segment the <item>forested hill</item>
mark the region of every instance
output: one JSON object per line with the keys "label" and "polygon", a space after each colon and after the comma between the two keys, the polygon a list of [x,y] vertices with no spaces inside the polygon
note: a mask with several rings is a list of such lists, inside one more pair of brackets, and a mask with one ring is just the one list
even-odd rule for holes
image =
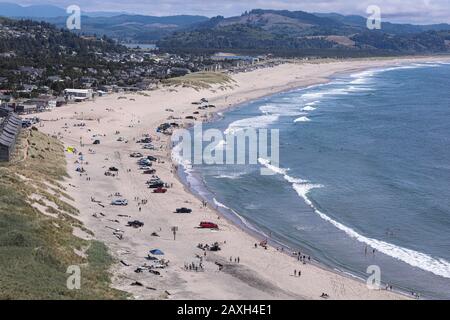
{"label": "forested hill", "polygon": [[14,90],[21,87],[21,84],[55,85],[55,91],[62,82],[45,81],[50,76],[57,76],[63,81],[67,81],[73,85],[75,79],[92,75],[87,71],[92,70],[98,79],[106,79],[113,70],[119,70],[125,67],[115,58],[127,53],[126,48],[105,37],[100,38],[92,37],[83,37],[66,30],[59,29],[47,23],[27,20],[15,20],[0,18],[0,80],[1,88]]}
{"label": "forested hill", "polygon": [[270,52],[282,55],[308,55],[355,56],[362,55],[434,53],[450,52],[450,26],[445,24],[428,26],[398,25],[390,23],[382,24],[381,30],[369,30],[365,25],[365,19],[357,16],[349,17],[330,14],[321,16],[300,11],[293,11],[261,10],[259,9],[248,12],[236,17],[226,18],[219,16],[195,25],[182,32],[176,32],[158,42],[160,48],[171,51],[210,51],[221,50],[266,53]]}
{"label": "forested hill", "polygon": [[78,56],[84,56],[93,54],[99,52],[120,52],[126,50],[124,47],[116,45],[115,42],[105,37],[98,39],[94,37],[81,37],[67,30],[57,28],[49,23],[41,22],[36,22],[29,20],[13,20],[0,17],[0,53],[6,53],[10,52],[17,57],[23,57],[31,60],[35,58],[44,59],[44,58],[55,59],[65,55]]}

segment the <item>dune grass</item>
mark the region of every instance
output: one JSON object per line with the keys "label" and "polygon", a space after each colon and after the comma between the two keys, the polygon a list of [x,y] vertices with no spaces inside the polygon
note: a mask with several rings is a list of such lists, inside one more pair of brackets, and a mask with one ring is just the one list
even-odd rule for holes
{"label": "dune grass", "polygon": [[167,85],[180,86],[184,86],[191,87],[195,89],[208,89],[215,85],[231,85],[234,81],[230,76],[224,73],[218,72],[197,72],[195,73],[191,73],[184,76],[172,78],[163,81],[163,83]]}
{"label": "dune grass", "polygon": [[[73,235],[73,227],[85,229],[75,216],[79,212],[67,202],[61,182],[66,175],[64,152],[62,144],[57,140],[35,130],[31,130],[21,134],[16,157],[11,163],[0,163],[0,299],[124,299],[128,296],[120,291],[110,288],[110,276],[108,270],[113,260],[104,244],[97,241],[83,240]],[[65,274],[70,265],[78,265],[81,269],[81,288],[77,290],[69,290],[66,285],[69,274]],[[54,215],[46,215],[35,208],[33,204],[47,206],[47,212]]]}

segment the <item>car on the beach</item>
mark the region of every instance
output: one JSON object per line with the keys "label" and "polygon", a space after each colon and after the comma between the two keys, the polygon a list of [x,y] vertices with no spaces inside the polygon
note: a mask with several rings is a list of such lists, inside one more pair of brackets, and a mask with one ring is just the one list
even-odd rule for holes
{"label": "car on the beach", "polygon": [[176,213],[192,213],[192,209],[187,208],[184,207],[176,209]]}
{"label": "car on the beach", "polygon": [[212,229],[218,229],[218,225],[214,223],[210,222],[201,222],[199,226],[199,228]]}
{"label": "car on the beach", "polygon": [[156,172],[156,170],[154,169],[146,169],[148,170],[144,170],[143,173],[144,174],[155,174]]}
{"label": "car on the beach", "polygon": [[143,149],[150,150],[155,150],[155,147],[154,146],[150,144],[147,144],[143,146]]}
{"label": "car on the beach", "polygon": [[144,225],[144,223],[138,220],[133,220],[135,221],[129,221],[127,225],[127,226],[137,228],[143,227]]}
{"label": "car on the beach", "polygon": [[134,152],[130,154],[130,157],[135,158],[141,158],[144,156],[140,153],[138,152]]}
{"label": "car on the beach", "polygon": [[32,122],[29,120],[22,120],[22,128],[28,128],[32,126]]}
{"label": "car on the beach", "polygon": [[142,139],[137,141],[137,143],[146,144],[153,142],[151,141],[153,140],[149,137],[145,138]]}
{"label": "car on the beach", "polygon": [[150,160],[146,159],[142,159],[138,161],[138,164],[141,166],[152,166],[152,162]]}
{"label": "car on the beach", "polygon": [[156,162],[158,159],[156,157],[152,156],[147,156],[147,158],[146,159],[150,161]]}
{"label": "car on the beach", "polygon": [[154,176],[154,177],[146,182],[146,184],[160,183],[164,182],[157,176]]}
{"label": "car on the beach", "polygon": [[118,206],[126,206],[128,205],[128,201],[125,199],[116,199],[111,202],[111,205]]}
{"label": "car on the beach", "polygon": [[155,182],[149,183],[148,186],[151,190],[152,189],[162,188],[166,185],[163,184],[165,183],[161,181],[157,181]]}
{"label": "car on the beach", "polygon": [[150,166],[144,165],[146,166],[140,166],[140,168],[139,169],[144,171],[151,170],[152,170],[152,167]]}

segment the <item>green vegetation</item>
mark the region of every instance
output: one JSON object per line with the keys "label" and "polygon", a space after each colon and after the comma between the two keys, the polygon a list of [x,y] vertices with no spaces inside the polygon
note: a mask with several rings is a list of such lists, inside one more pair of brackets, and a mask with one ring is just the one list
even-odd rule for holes
{"label": "green vegetation", "polygon": [[[10,164],[0,163],[0,299],[123,299],[127,297],[123,292],[110,288],[110,276],[107,270],[113,262],[105,245],[97,241],[84,240],[72,235],[75,227],[89,233],[74,216],[78,213],[77,209],[70,205],[61,184],[62,179],[66,176],[64,152],[63,147],[57,140],[35,130],[21,133],[20,141],[14,161]],[[65,272],[70,265],[77,265],[81,267],[81,290],[69,290],[65,284],[70,275]],[[42,213],[37,208],[47,212]]]}
{"label": "green vegetation", "polygon": [[179,53],[187,52],[192,53],[208,53],[220,51],[260,54],[271,53],[278,56],[353,57],[388,55],[442,53],[449,52],[449,25],[416,26],[387,23],[383,24],[381,30],[368,30],[366,26],[366,19],[358,17],[352,19],[344,17],[321,17],[301,11],[253,10],[237,17],[224,18],[219,16],[186,30],[175,32],[157,42],[159,47],[170,52]]}
{"label": "green vegetation", "polygon": [[184,86],[191,87],[197,89],[206,89],[210,88],[214,85],[231,85],[234,80],[228,75],[224,73],[214,72],[198,72],[194,73],[188,74],[184,76],[168,79],[163,81],[164,84],[169,85],[180,86]]}

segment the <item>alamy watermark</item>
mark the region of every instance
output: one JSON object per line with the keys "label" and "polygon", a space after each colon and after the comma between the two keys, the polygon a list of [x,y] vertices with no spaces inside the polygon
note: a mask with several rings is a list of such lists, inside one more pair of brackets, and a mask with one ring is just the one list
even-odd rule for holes
{"label": "alamy watermark", "polygon": [[67,289],[72,290],[80,290],[81,288],[81,270],[80,266],[76,265],[72,265],[67,268],[67,269],[66,273],[70,275],[67,279],[66,283]]}
{"label": "alamy watermark", "polygon": [[[254,165],[258,164],[260,159],[264,159],[264,161],[274,167],[279,167],[279,129],[249,128],[239,128],[232,130],[226,130],[225,133],[217,129],[211,129],[203,130],[202,123],[197,123],[192,130],[180,129],[175,131],[172,137],[172,143],[175,145],[174,150],[183,160],[195,165],[199,165],[203,164],[214,165],[222,164],[227,165]],[[275,174],[273,170],[264,167],[260,169],[262,175],[271,175]],[[205,142],[208,143],[205,147]]]}
{"label": "alamy watermark", "polygon": [[381,268],[377,265],[371,265],[367,267],[366,272],[368,274],[370,274],[366,282],[367,287],[372,290],[379,290],[381,287]]}
{"label": "alamy watermark", "polygon": [[66,21],[66,27],[70,30],[80,30],[81,28],[81,10],[79,6],[75,5],[71,5],[66,9],[66,13],[69,14],[69,15]]}
{"label": "alamy watermark", "polygon": [[366,25],[369,30],[380,30],[381,28],[381,9],[379,6],[375,5],[371,5],[367,7],[366,12],[369,15],[367,19]]}

